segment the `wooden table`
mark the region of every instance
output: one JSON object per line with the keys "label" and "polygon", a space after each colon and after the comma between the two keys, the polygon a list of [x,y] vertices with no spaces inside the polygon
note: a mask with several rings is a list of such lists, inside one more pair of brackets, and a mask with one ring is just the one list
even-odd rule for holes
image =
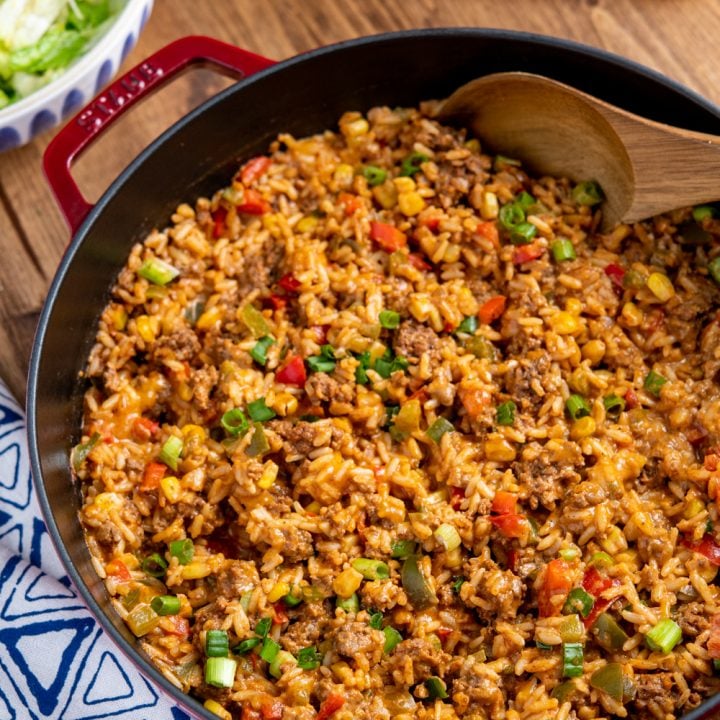
{"label": "wooden table", "polygon": [[[569,38],[619,53],[653,67],[720,103],[720,0],[221,0],[155,0],[155,10],[137,47],[127,60],[128,67],[172,40],[186,34],[209,34],[278,60],[324,44],[383,31],[435,26],[484,26],[524,30]],[[41,173],[41,155],[52,136],[51,131],[25,147],[0,156],[0,375],[19,399],[23,398],[28,359],[37,318],[48,286],[70,236]],[[125,164],[165,127],[222,86],[222,82],[200,71],[186,76],[132,112],[78,163],[75,175],[88,197],[97,197]]]}

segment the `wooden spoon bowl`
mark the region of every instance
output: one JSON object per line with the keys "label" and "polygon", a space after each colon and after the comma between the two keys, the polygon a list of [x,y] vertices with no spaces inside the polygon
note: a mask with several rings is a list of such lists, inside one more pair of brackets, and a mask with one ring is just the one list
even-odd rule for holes
{"label": "wooden spoon bowl", "polygon": [[720,199],[720,138],[654,122],[628,112],[554,80],[530,73],[506,72],[481,77],[459,88],[444,102],[440,115],[441,121],[461,123],[470,129],[492,150],[520,158],[535,173],[568,177],[575,181],[596,180],[605,192],[603,225],[606,229],[620,221],[632,222],[677,208]]}

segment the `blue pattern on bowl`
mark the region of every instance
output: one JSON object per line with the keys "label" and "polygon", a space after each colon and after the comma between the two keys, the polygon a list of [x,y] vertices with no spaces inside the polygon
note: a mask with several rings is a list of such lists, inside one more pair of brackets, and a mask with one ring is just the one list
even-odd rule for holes
{"label": "blue pattern on bowl", "polygon": [[20,133],[15,129],[11,127],[0,128],[0,152],[6,151],[16,147],[20,144],[21,140]]}
{"label": "blue pattern on bowl", "polygon": [[81,106],[84,101],[84,95],[79,89],[75,88],[70,91],[63,101],[62,112],[62,118],[67,117],[72,112]]}
{"label": "blue pattern on bowl", "polygon": [[113,74],[113,67],[111,59],[107,59],[102,64],[98,72],[95,87],[95,93],[99,93],[108,82]]}
{"label": "blue pattern on bowl", "polygon": [[30,128],[31,136],[35,136],[41,132],[54,126],[58,121],[58,119],[52,111],[45,109],[35,115],[32,120]]}
{"label": "blue pattern on bowl", "polygon": [[127,56],[134,46],[136,41],[135,37],[131,32],[126,38],[121,52],[120,61],[120,65],[124,61]]}

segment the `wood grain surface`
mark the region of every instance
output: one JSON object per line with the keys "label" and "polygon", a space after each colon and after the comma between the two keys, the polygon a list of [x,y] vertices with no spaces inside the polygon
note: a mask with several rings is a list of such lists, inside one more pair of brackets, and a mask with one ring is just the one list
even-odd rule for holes
{"label": "wood grain surface", "polygon": [[[139,43],[125,63],[128,68],[173,39],[189,34],[208,34],[274,59],[283,59],[324,44],[380,32],[421,27],[474,26],[523,30],[572,39],[626,56],[654,68],[720,104],[720,0],[155,0],[155,9]],[[0,156],[0,376],[21,401],[24,397],[27,365],[37,318],[56,267],[70,236],[41,173],[42,152],[53,135],[49,131],[28,146]],[[187,111],[222,87],[223,83],[203,70],[187,75],[143,104],[121,121],[76,165],[75,176],[88,197],[97,198],[116,174],[157,134]]]}

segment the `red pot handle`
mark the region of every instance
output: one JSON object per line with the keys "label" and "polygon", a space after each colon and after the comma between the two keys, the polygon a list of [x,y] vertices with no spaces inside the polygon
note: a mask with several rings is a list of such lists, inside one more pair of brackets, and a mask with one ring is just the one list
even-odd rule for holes
{"label": "red pot handle", "polygon": [[47,147],[43,159],[44,172],[62,212],[74,234],[93,207],[84,197],[70,173],[72,162],[109,126],[135,104],[187,68],[198,65],[211,67],[225,74],[239,78],[246,77],[274,64],[271,60],[221,41],[206,36],[189,36],[175,41],[162,48],[115,81],[68,122]]}

